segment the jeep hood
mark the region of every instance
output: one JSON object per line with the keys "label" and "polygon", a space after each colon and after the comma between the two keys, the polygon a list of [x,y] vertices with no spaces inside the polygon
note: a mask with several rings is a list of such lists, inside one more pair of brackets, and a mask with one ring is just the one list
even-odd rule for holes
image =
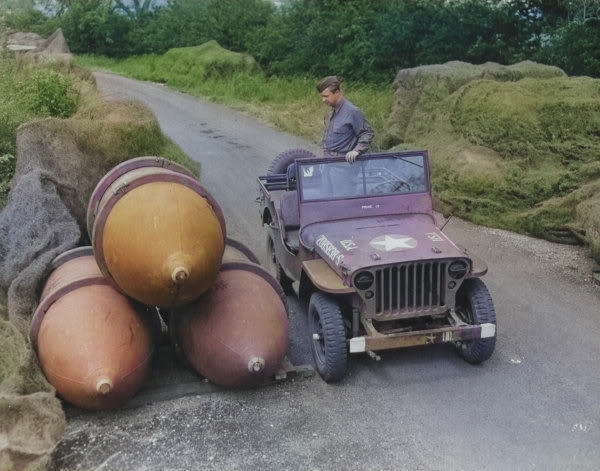
{"label": "jeep hood", "polygon": [[317,253],[340,275],[346,275],[358,269],[378,265],[384,265],[414,261],[469,257],[455,245],[435,224],[433,217],[427,214],[405,214],[399,215],[333,221],[314,223],[303,228],[301,238],[304,245]]}

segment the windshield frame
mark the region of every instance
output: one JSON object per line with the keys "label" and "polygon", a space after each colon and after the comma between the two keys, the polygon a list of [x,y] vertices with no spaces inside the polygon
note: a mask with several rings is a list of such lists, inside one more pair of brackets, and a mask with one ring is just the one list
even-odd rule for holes
{"label": "windshield frame", "polygon": [[297,166],[296,170],[297,186],[300,202],[326,201],[350,199],[405,195],[423,193],[429,193],[430,189],[428,160],[426,151],[412,151],[410,152],[394,152],[362,155],[352,164],[346,162],[345,157],[300,159],[296,161]]}

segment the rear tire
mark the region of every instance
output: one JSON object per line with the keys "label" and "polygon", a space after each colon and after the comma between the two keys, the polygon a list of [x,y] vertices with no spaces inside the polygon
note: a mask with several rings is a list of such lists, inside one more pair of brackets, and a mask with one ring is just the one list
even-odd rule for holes
{"label": "rear tire", "polygon": [[[486,323],[491,323],[496,325],[496,315],[491,296],[483,281],[478,278],[468,278],[462,285],[457,296],[457,301],[456,312],[463,321],[471,325],[476,325]],[[478,364],[490,358],[495,348],[496,338],[496,334],[492,337],[456,342],[455,344],[458,354],[466,361],[473,364]]]}
{"label": "rear tire", "polygon": [[286,174],[288,166],[295,162],[296,159],[309,158],[316,158],[315,154],[307,150],[303,149],[290,149],[279,154],[275,158],[271,163],[267,171],[267,174]]}
{"label": "rear tire", "polygon": [[348,350],[346,338],[345,326],[339,305],[330,297],[320,292],[314,292],[310,299],[308,311],[309,332],[311,336],[311,349],[316,368],[321,377],[327,382],[333,382],[341,380],[345,375],[348,363]]}

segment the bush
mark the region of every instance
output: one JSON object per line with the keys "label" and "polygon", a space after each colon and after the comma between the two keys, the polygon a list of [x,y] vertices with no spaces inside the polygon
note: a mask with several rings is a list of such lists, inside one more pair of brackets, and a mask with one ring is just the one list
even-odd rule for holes
{"label": "bush", "polygon": [[14,10],[9,7],[5,17],[5,24],[8,29],[14,31],[30,32],[39,34],[42,37],[49,37],[59,26],[59,22],[58,18],[49,18],[42,12],[33,8],[20,9],[16,8]]}
{"label": "bush", "polygon": [[[19,122],[12,116],[8,114],[8,109],[0,114],[0,155],[8,153],[15,153],[15,132]],[[4,167],[0,165],[0,171],[2,171]],[[0,179],[2,175],[0,172]]]}
{"label": "bush", "polygon": [[40,69],[34,71],[24,84],[22,91],[32,112],[41,116],[50,116],[62,118],[66,118],[70,116],[77,110],[79,99],[79,93],[73,86],[69,78],[59,73],[46,69]]}
{"label": "bush", "polygon": [[[0,108],[0,155],[11,154],[16,154],[16,130],[19,124],[26,120],[29,115],[27,107],[22,101],[22,97],[19,91],[19,85],[15,77],[16,69],[16,62],[13,58],[3,54],[0,58],[0,103],[2,104]],[[2,179],[3,174],[0,174],[0,179]]]}

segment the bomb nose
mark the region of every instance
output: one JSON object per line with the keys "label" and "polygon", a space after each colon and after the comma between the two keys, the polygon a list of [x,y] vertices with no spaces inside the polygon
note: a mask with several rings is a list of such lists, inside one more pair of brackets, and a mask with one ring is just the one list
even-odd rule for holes
{"label": "bomb nose", "polygon": [[96,390],[99,394],[104,395],[108,395],[113,388],[113,384],[111,380],[107,378],[102,378],[100,379],[99,379],[96,386]]}
{"label": "bomb nose", "polygon": [[171,277],[172,281],[176,284],[180,284],[184,282],[188,279],[190,274],[188,269],[185,267],[179,266],[175,268],[174,268],[172,272]]}

